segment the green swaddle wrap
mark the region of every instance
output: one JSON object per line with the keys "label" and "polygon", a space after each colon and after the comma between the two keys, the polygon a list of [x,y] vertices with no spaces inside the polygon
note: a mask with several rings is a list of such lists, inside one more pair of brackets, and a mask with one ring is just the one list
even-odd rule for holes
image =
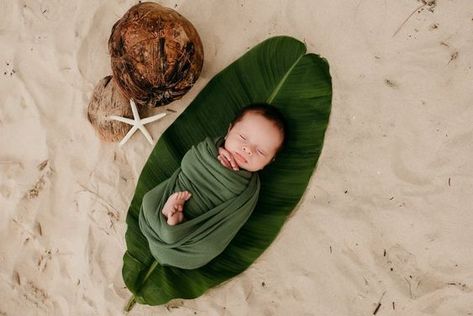
{"label": "green swaddle wrap", "polygon": [[[248,219],[256,205],[260,189],[260,181],[257,173],[252,173],[245,170],[233,171],[223,166],[217,159],[218,148],[224,142],[222,137],[215,139],[207,138],[197,145],[192,147],[184,156],[181,163],[181,167],[176,170],[170,178],[162,182],[144,195],[139,216],[139,228],[148,241],[151,253],[161,265],[168,265],[186,269],[195,269],[204,265],[221,253]],[[176,191],[188,191],[193,195],[184,207],[185,221],[173,226],[168,225],[164,216],[161,211],[169,196]]]}

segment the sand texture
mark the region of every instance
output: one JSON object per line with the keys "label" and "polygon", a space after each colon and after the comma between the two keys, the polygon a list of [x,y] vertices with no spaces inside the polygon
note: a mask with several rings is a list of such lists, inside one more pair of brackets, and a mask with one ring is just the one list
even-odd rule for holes
{"label": "sand texture", "polygon": [[[165,118],[147,126],[155,142],[213,76],[255,44],[274,35],[290,35],[306,42],[308,50],[328,59],[333,81],[332,114],[319,164],[302,199],[271,246],[246,272],[192,300],[176,300],[159,307],[137,305],[129,315],[379,315],[473,315],[473,101],[473,0],[418,1],[414,0],[334,0],[178,1],[159,2],[178,11],[194,24],[204,44],[205,60],[201,76],[189,93],[170,105],[152,110],[153,114],[172,109]],[[138,1],[113,0],[0,0],[0,315],[120,315],[130,295],[121,277],[122,257],[125,250],[126,213],[141,170],[153,147],[138,132],[122,147],[101,141],[87,119],[87,107],[96,83],[111,72],[107,43],[113,23]]]}

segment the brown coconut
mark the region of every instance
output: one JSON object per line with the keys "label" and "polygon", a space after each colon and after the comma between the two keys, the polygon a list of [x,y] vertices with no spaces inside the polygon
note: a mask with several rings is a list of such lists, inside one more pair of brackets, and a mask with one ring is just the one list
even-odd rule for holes
{"label": "brown coconut", "polygon": [[120,89],[126,98],[133,98],[137,104],[155,106],[164,105],[182,97],[193,85],[200,75],[203,63],[203,46],[197,31],[189,21],[174,10],[162,6],[156,3],[147,2],[138,4],[130,8],[121,19],[114,24],[108,44],[112,67],[113,75]]}
{"label": "brown coconut", "polygon": [[131,127],[132,126],[115,120],[111,120],[107,117],[114,115],[131,118],[133,118],[133,114],[130,105],[129,100],[122,95],[113,77],[111,76],[106,76],[95,86],[91,100],[88,107],[88,118],[89,120],[96,130],[100,138],[105,141],[116,141],[120,140],[124,137]]}

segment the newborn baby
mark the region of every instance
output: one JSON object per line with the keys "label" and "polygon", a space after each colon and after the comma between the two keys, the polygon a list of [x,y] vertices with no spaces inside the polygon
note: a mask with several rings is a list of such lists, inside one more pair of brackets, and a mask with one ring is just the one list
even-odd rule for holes
{"label": "newborn baby", "polygon": [[[223,166],[236,172],[241,169],[251,172],[256,172],[262,169],[272,161],[277,153],[281,150],[285,142],[286,136],[286,126],[283,118],[281,114],[275,107],[265,104],[253,104],[243,108],[230,124],[223,143],[218,149],[218,154],[217,158]],[[168,225],[176,225],[180,223],[184,220],[184,205],[191,197],[191,193],[187,191],[182,191],[171,194],[164,205],[162,212],[167,220]]]}

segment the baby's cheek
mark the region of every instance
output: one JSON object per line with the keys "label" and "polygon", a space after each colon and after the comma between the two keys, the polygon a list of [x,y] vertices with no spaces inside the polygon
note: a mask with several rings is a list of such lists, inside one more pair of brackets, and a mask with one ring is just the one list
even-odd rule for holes
{"label": "baby's cheek", "polygon": [[226,140],[224,144],[223,143],[223,148],[228,151],[230,151],[231,147],[232,149],[232,144],[231,140]]}
{"label": "baby's cheek", "polygon": [[267,164],[268,166],[268,162],[265,158],[264,160],[260,160],[258,163],[258,168],[256,169],[260,170],[263,169]]}

